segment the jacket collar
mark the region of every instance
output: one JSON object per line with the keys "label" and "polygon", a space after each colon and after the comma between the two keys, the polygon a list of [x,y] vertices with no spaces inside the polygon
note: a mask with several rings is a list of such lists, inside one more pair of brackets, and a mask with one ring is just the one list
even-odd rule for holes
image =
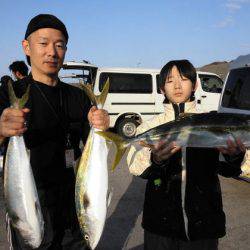
{"label": "jacket collar", "polygon": [[196,113],[196,103],[195,101],[191,101],[191,102],[182,103],[178,104],[174,104],[170,103],[164,104],[165,113],[167,116],[171,116],[175,118],[176,119],[182,113]]}

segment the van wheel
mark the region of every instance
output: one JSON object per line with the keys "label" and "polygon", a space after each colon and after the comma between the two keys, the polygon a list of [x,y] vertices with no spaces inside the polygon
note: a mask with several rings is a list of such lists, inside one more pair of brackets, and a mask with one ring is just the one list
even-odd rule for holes
{"label": "van wheel", "polygon": [[136,133],[136,129],[139,124],[137,121],[131,118],[124,118],[117,126],[117,130],[118,134],[124,137],[129,138],[133,137]]}

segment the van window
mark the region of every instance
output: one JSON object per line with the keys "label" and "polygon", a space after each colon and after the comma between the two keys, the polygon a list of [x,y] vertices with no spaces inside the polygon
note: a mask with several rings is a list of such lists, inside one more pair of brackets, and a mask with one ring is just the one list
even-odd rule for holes
{"label": "van window", "polygon": [[152,93],[152,76],[149,74],[142,74],[120,73],[110,73],[106,72],[100,74],[99,87],[99,91],[102,91],[104,84],[109,77],[110,85],[109,93],[133,93],[137,94],[146,93]]}
{"label": "van window", "polygon": [[199,74],[199,77],[201,82],[201,86],[203,90],[203,91],[213,93],[221,93],[223,84],[223,82],[220,78],[216,76],[210,75]]}
{"label": "van window", "polygon": [[239,109],[250,110],[250,100],[249,96],[250,92],[250,68],[242,68],[238,69],[235,69],[230,71],[227,82],[225,88],[224,94],[222,100],[222,106],[228,108],[234,108]]}

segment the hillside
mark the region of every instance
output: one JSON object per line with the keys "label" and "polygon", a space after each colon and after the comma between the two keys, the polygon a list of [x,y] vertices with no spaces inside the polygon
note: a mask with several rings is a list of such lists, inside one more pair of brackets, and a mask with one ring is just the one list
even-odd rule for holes
{"label": "hillside", "polygon": [[222,62],[214,62],[212,63],[198,68],[198,70],[203,71],[211,72],[217,74],[218,74],[224,81],[229,70],[229,62],[224,61]]}

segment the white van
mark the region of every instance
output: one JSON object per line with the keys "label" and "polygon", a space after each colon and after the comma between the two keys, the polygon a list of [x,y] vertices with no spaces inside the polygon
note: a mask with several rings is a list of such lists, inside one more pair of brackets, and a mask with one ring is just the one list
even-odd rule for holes
{"label": "white van", "polygon": [[[135,134],[136,128],[142,121],[152,118],[155,115],[164,112],[164,108],[162,104],[164,98],[158,86],[160,69],[129,68],[99,68],[93,65],[86,63],[66,62],[63,67],[65,69],[77,69],[83,71],[79,74],[71,74],[75,83],[80,80],[82,80],[87,83],[93,83],[94,93],[98,95],[101,91],[105,82],[109,77],[110,83],[110,90],[104,107],[109,113],[111,120],[111,127],[114,127],[119,134],[127,137],[131,137]],[[196,99],[200,110],[205,111],[217,110],[223,82],[217,75],[205,72],[198,72],[198,87],[196,93]],[[67,79],[66,75],[62,76],[63,80]]]}

